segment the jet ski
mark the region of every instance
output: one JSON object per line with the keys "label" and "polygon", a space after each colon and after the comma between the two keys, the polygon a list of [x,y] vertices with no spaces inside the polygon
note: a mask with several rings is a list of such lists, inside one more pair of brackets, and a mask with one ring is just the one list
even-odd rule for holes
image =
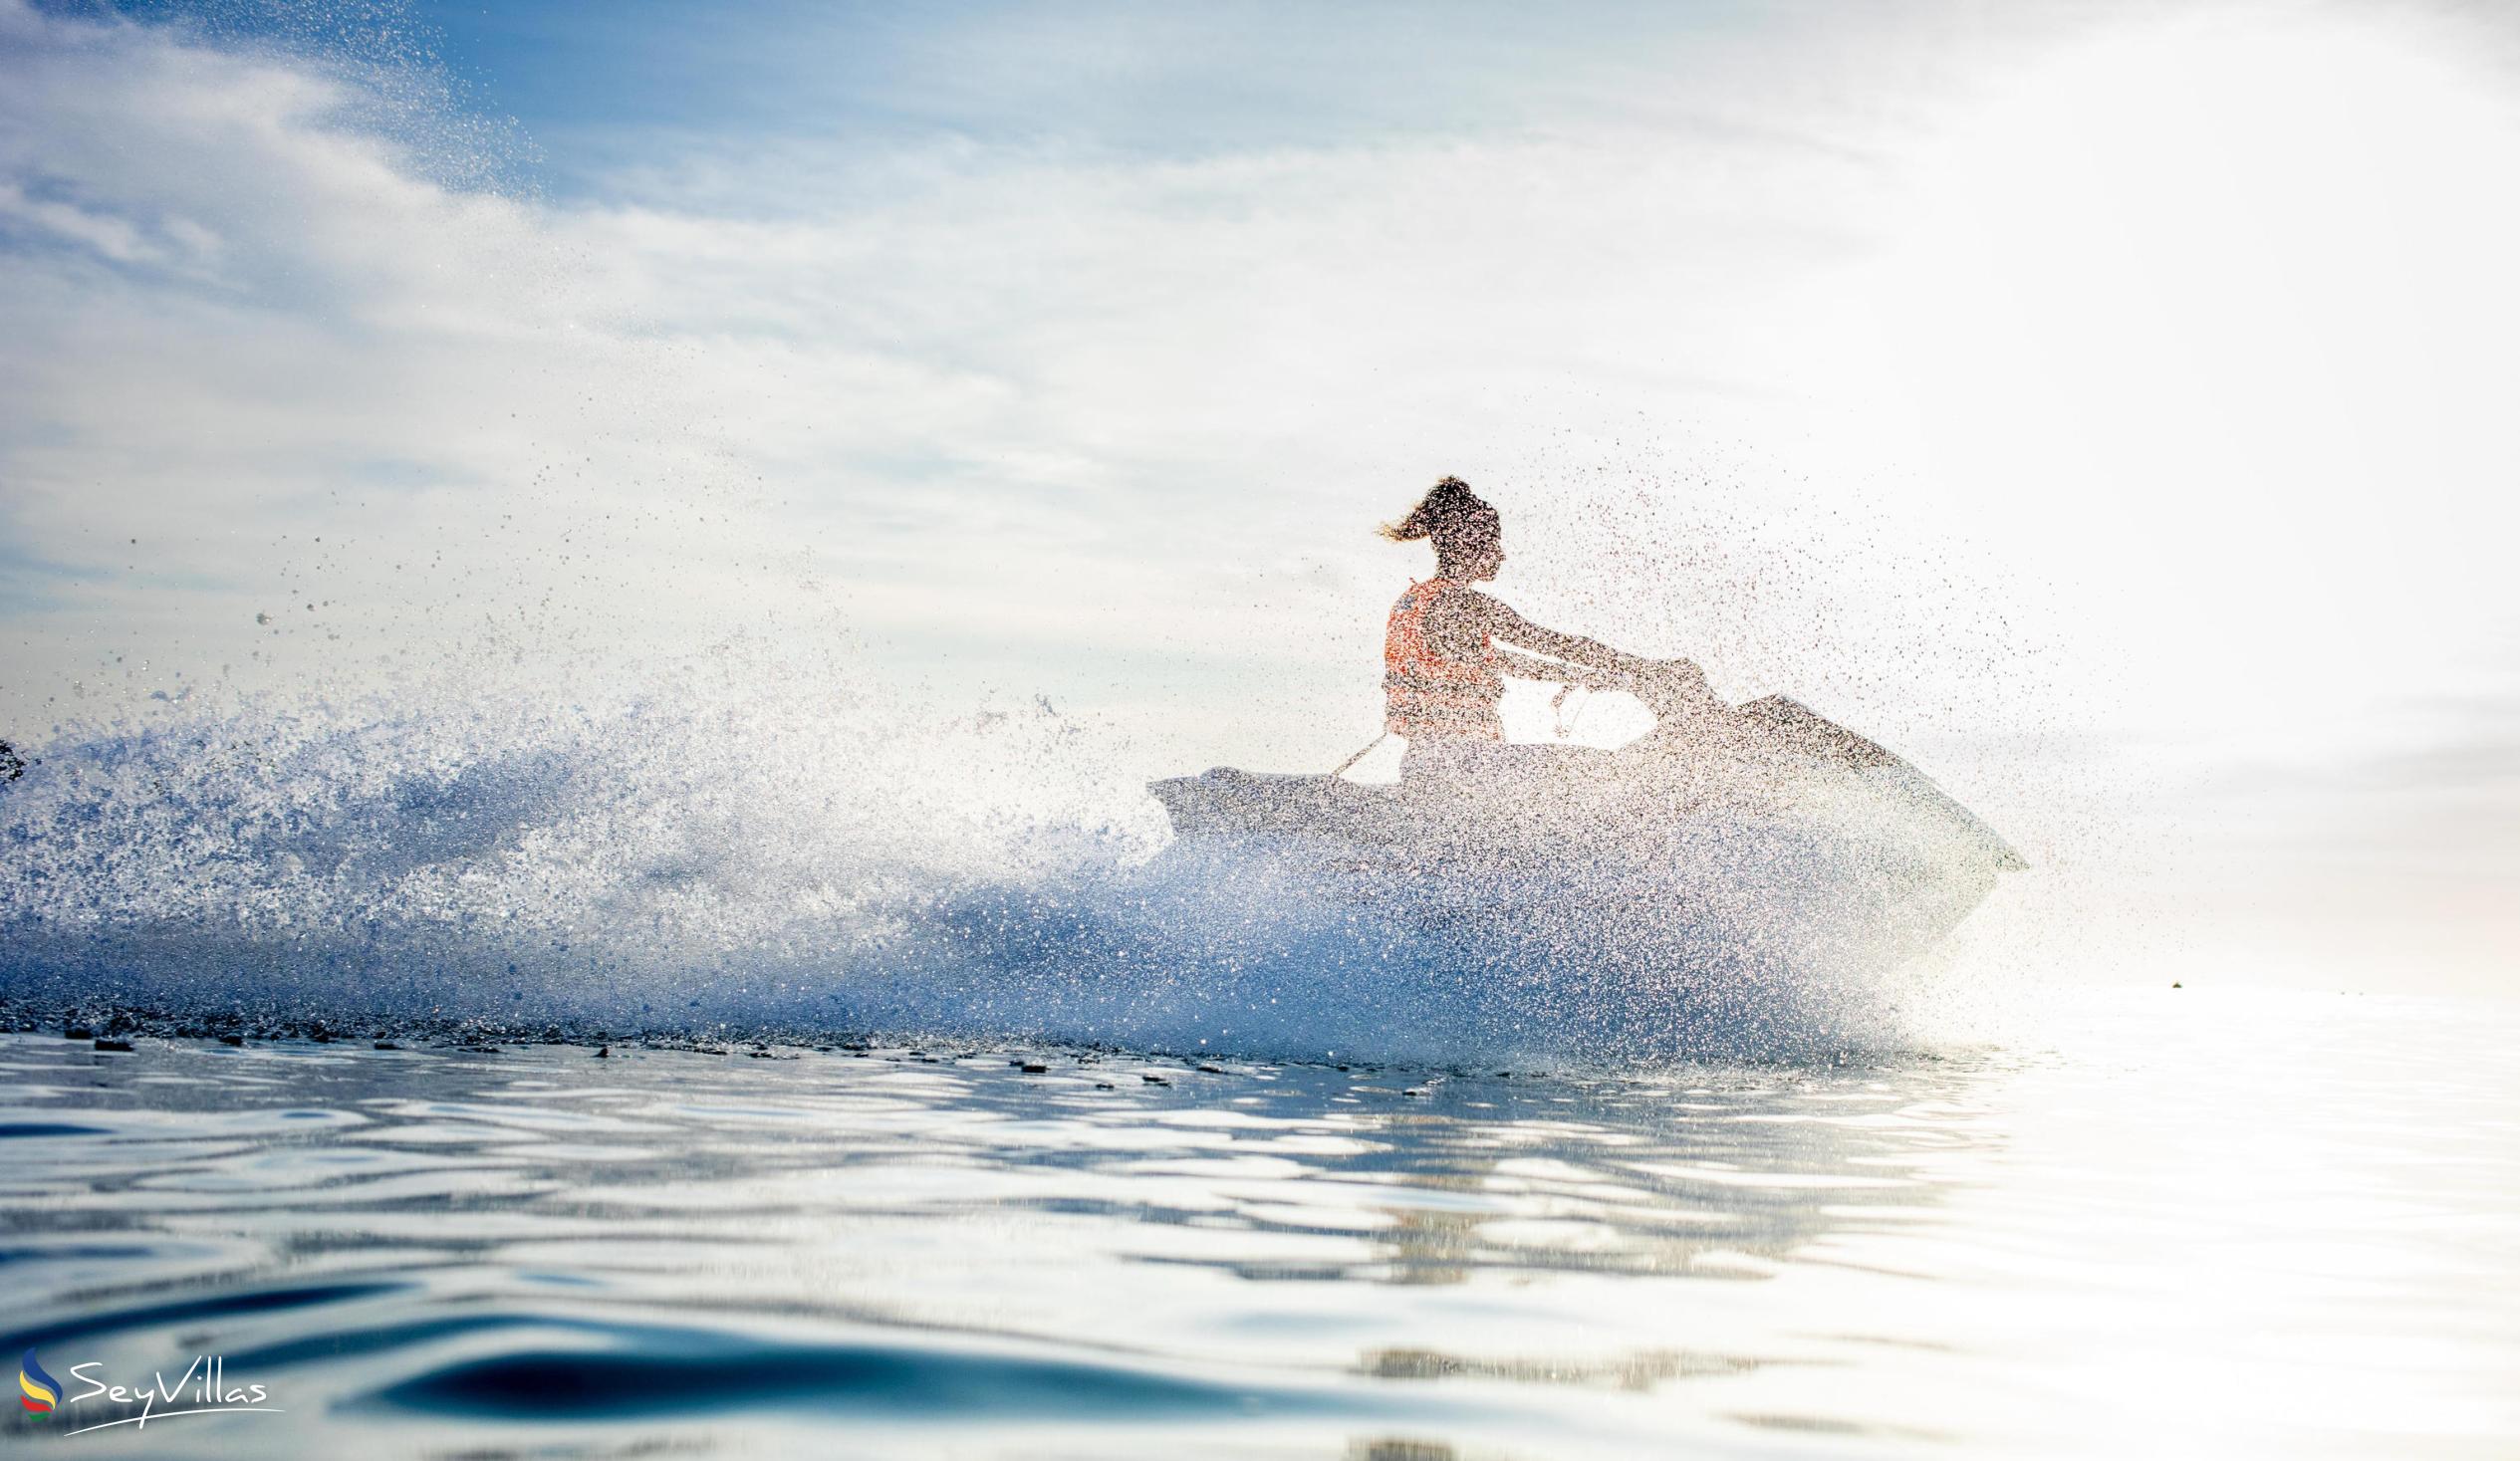
{"label": "jet ski", "polygon": [[1360,784],[1341,775],[1261,774],[1226,767],[1149,784],[1175,835],[1161,858],[1199,862],[1202,875],[1295,881],[1425,937],[1453,940],[1465,958],[1529,968],[1531,954],[1630,974],[1759,966],[1778,973],[1821,965],[1894,967],[1938,944],[2024,858],[2002,838],[1898,755],[1780,694],[1734,706],[1712,695],[1694,666],[1679,662],[1625,685],[1656,714],[1656,729],[1616,751],[1557,745],[1486,746],[1449,772],[1410,768],[1396,785]]}

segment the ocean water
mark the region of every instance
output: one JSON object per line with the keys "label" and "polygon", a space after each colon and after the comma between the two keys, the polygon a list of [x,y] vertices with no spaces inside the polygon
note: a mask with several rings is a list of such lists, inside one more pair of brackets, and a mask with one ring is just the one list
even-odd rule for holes
{"label": "ocean water", "polygon": [[[964,1041],[865,1048],[448,1045],[134,1039],[127,1054],[47,1033],[2,1037],[0,1326],[67,1402],[0,1424],[10,1450],[193,1456],[1252,1456],[1396,1458],[1701,1456],[2509,1456],[2520,1432],[2520,1074],[2506,1005],[2169,987],[2053,999],[2045,1033],[2008,1042],[1806,1061],[1454,1069],[1160,1057],[1109,1049]],[[264,1407],[201,1415],[160,1399],[145,1426],[91,1385],[173,1383],[194,1359]]]}
{"label": "ocean water", "polygon": [[284,710],[240,701],[56,732],[0,798],[0,1339],[56,1408],[11,1416],[9,1445],[252,1457],[761,1455],[1525,1457],[1936,1455],[2498,1456],[2520,1435],[2520,1076],[2512,1005],[2187,984],[2078,991],[2014,916],[1972,929],[1962,960],[1864,941],[1872,825],[1839,809],[1706,825],[1678,871],[1588,885],[1601,860],[1571,854],[1462,896],[1623,909],[1616,947],[1562,917],[1564,936],[1459,942],[1265,849],[1173,847],[1121,742],[1040,702],[952,716],[907,713],[817,667],[737,644],[627,696],[422,695]]}

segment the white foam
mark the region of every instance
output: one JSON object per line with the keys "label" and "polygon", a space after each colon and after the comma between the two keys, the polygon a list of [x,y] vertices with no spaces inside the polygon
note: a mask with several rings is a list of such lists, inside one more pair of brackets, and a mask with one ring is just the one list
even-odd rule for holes
{"label": "white foam", "polygon": [[[1820,949],[1845,851],[1774,829],[1621,873],[1587,860],[1382,899],[1263,843],[1162,850],[1162,814],[1100,736],[1039,703],[942,720],[870,695],[848,667],[740,646],[641,676],[670,692],[547,698],[513,693],[311,708],[249,703],[63,735],[0,799],[6,990],[23,998],[285,1010],[331,1017],[564,1021],[626,1028],[882,1029],[1007,1034],[1306,1058],[1467,1060],[1784,1053],[1890,1037],[1846,948]],[[1800,929],[1796,948],[1762,943],[1762,929]]]}

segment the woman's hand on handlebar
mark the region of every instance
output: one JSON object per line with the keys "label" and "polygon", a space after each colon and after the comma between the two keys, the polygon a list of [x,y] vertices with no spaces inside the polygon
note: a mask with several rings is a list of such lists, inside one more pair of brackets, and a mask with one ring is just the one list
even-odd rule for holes
{"label": "woman's hand on handlebar", "polygon": [[1703,685],[1705,678],[1702,669],[1691,660],[1678,657],[1661,659],[1631,655],[1625,658],[1619,669],[1631,689],[1647,684],[1666,684],[1674,682],[1690,685]]}

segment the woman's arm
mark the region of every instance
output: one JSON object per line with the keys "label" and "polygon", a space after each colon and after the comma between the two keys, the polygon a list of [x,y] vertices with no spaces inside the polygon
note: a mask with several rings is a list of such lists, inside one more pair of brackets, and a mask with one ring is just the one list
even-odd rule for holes
{"label": "woman's arm", "polygon": [[1544,659],[1509,649],[1498,649],[1496,653],[1497,668],[1505,675],[1562,684],[1580,684],[1597,689],[1625,689],[1631,687],[1634,677],[1631,672],[1619,670],[1605,670],[1554,659]]}
{"label": "woman's arm", "polygon": [[1646,665],[1643,660],[1587,637],[1562,633],[1534,624],[1496,599],[1474,590],[1465,590],[1453,596],[1476,630],[1501,641],[1576,664],[1616,672],[1634,671]]}

